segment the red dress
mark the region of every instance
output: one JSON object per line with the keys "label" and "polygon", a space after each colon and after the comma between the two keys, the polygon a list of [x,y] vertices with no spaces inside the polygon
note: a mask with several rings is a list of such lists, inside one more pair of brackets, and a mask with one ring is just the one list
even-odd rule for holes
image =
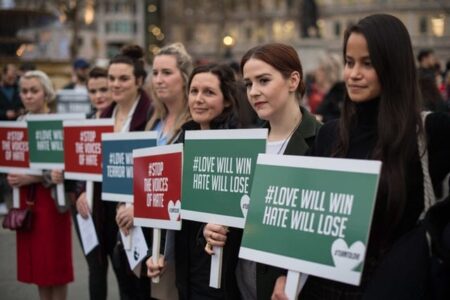
{"label": "red dress", "polygon": [[20,188],[20,203],[21,207],[25,207],[25,201],[29,195],[29,191],[34,188],[35,204],[33,210],[32,230],[28,232],[17,232],[17,272],[18,280],[22,282],[36,284],[40,286],[64,285],[74,280],[72,258],[71,226],[70,213],[68,212],[62,214],[58,212],[54,201],[51,196],[51,188],[46,188],[41,184],[34,184]]}

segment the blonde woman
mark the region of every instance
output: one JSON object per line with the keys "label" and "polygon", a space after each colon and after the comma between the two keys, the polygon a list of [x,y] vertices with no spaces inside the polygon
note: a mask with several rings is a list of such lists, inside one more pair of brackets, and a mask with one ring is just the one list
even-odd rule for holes
{"label": "blonde woman", "polygon": [[186,88],[188,77],[192,70],[192,60],[185,48],[181,43],[174,43],[162,48],[154,59],[152,67],[151,89],[153,94],[153,101],[154,111],[147,125],[147,129],[158,131],[158,145],[163,145],[171,143],[176,140],[181,130],[181,126],[190,119],[187,102]]}
{"label": "blonde woman", "polygon": [[[147,125],[147,129],[158,131],[158,145],[164,145],[172,143],[177,139],[181,131],[181,126],[190,119],[187,97],[187,81],[193,67],[191,58],[184,47],[180,42],[163,47],[155,57],[152,64],[151,89],[152,90],[154,111]],[[164,248],[164,256],[167,262],[167,274],[161,278],[162,282],[152,287],[155,296],[158,295],[162,298],[173,299],[177,299],[174,276],[175,268],[173,263],[174,259],[174,251],[175,237],[173,231],[167,231],[165,235]],[[161,265],[165,259],[161,256]]]}
{"label": "blonde woman", "polygon": [[[48,176],[39,176],[19,174],[8,174],[7,179],[9,184],[13,187],[20,188],[20,206],[25,207],[27,202],[33,202],[33,221],[31,230],[25,232],[17,231],[17,278],[21,282],[38,285],[40,300],[62,300],[67,298],[67,284],[73,280],[71,229],[70,216],[69,212],[62,213],[58,212],[52,193],[53,183]],[[19,84],[21,100],[28,114],[48,114],[50,110],[48,104],[54,97],[55,93],[50,80],[43,71],[30,71],[21,77]]]}

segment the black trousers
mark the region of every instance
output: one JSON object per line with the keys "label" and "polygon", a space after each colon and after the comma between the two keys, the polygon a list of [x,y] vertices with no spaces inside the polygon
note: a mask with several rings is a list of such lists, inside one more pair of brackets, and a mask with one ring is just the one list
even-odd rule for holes
{"label": "black trousers", "polygon": [[[113,269],[117,279],[120,293],[127,288],[125,288],[127,276],[113,260],[114,249],[117,247],[117,236],[118,228],[115,222],[116,203],[110,202],[103,202],[101,203],[95,203],[94,206],[93,220],[99,242],[99,245],[90,252],[86,257],[89,273],[89,291],[90,299],[94,300],[107,300],[107,276],[109,264],[108,257],[111,260]],[[76,217],[77,213],[75,209],[72,214],[75,226],[76,232],[81,244],[80,234]]]}
{"label": "black trousers", "polygon": [[118,278],[119,283],[120,299],[123,300],[147,300],[151,299],[151,287],[150,278],[146,274],[146,268],[145,263],[146,259],[145,258],[141,264],[141,276],[138,278],[132,270],[130,269],[126,254],[122,244],[120,240],[120,234],[118,234],[117,237],[118,242],[114,250],[113,258],[113,262],[114,266],[118,271],[120,275]]}

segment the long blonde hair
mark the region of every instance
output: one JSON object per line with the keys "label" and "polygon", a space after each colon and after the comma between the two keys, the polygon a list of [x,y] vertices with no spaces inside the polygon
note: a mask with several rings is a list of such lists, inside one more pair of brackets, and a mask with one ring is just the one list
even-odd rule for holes
{"label": "long blonde hair", "polygon": [[[170,55],[175,57],[177,66],[181,73],[183,80],[183,90],[186,91],[188,79],[193,67],[192,58],[187,52],[182,43],[173,43],[162,48],[155,56],[166,55]],[[146,126],[146,130],[151,130],[155,126],[157,122],[166,118],[168,114],[167,108],[164,104],[155,94],[152,88],[152,94],[154,111]],[[187,96],[185,91],[183,97],[183,110],[176,120],[172,131],[172,135],[167,139],[169,143],[173,141],[181,130],[181,126],[189,120],[190,120],[190,116],[187,101]]]}

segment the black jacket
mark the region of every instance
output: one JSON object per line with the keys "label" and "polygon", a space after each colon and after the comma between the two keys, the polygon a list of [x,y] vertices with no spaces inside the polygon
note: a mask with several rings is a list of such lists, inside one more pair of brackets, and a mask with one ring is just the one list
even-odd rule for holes
{"label": "black jacket", "polygon": [[13,85],[15,86],[7,87],[13,89],[13,93],[12,98],[10,101],[7,97],[3,92],[3,87],[0,88],[0,120],[11,120],[7,118],[6,113],[8,110],[12,110],[18,113],[22,110],[24,109],[24,108],[19,95],[19,91],[17,85]]}
{"label": "black jacket", "polygon": [[[236,280],[235,271],[238,259],[238,255],[242,233],[242,229],[229,228],[226,245],[223,251],[223,259],[221,284],[221,288],[217,289],[209,287],[211,256],[206,253],[204,249],[206,242],[203,236],[203,231],[204,223],[186,220],[183,220],[181,231],[177,231],[175,237],[176,281],[180,300],[215,299],[222,299],[239,300],[240,296]],[[181,133],[177,141],[179,143],[184,142],[185,134],[185,130],[200,130],[200,126],[192,120],[183,125]],[[230,129],[235,128],[239,125],[231,119],[226,121],[211,124],[211,129]]]}
{"label": "black jacket", "polygon": [[[289,141],[285,150],[284,155],[304,155],[307,151],[313,145],[321,124],[321,123],[316,120],[314,116],[301,106],[302,118],[300,125],[294,133]],[[263,300],[270,299],[272,294],[276,279],[280,276],[286,274],[286,270],[258,263],[256,272],[257,298]]]}

